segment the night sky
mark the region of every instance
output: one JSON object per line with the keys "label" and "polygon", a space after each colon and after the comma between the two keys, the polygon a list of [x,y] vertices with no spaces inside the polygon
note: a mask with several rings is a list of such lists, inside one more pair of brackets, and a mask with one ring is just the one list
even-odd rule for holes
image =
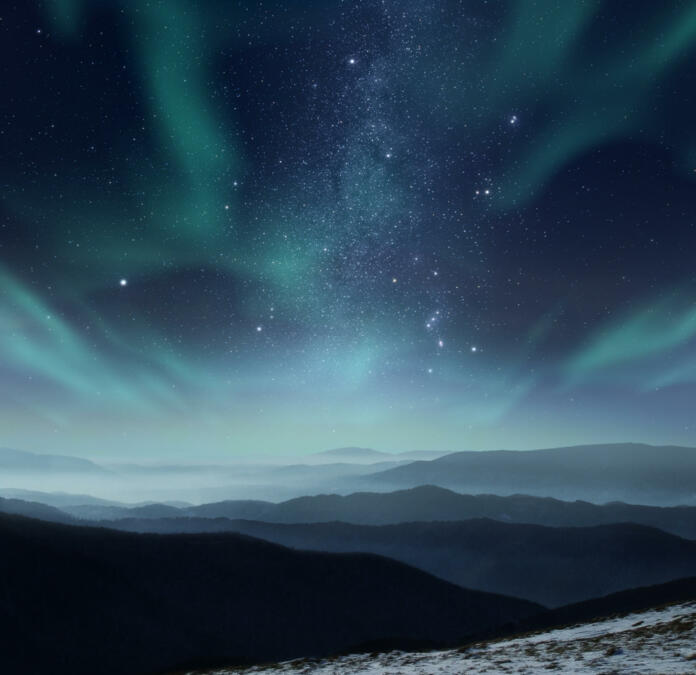
{"label": "night sky", "polygon": [[240,454],[306,452],[353,444],[385,450],[526,448],[589,442],[634,441],[696,445],[696,3],[690,1],[478,0],[239,1],[206,0],[4,0],[0,13],[0,446],[105,457],[230,457]]}

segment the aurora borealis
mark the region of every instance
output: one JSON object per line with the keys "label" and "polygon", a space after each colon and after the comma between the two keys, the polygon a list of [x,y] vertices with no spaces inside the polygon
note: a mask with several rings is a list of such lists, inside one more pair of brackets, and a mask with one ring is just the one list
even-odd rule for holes
{"label": "aurora borealis", "polygon": [[355,444],[385,450],[526,448],[586,442],[636,441],[696,445],[696,4],[688,2],[549,0],[403,0],[226,2],[222,0],[46,0],[5,3],[0,11],[3,95],[0,105],[0,446],[108,457],[223,457],[253,453],[289,453]]}

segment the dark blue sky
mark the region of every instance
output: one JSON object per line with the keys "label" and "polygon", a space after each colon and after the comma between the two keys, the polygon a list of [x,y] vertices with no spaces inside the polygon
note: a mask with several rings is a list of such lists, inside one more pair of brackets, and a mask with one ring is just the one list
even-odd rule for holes
{"label": "dark blue sky", "polygon": [[696,138],[693,127],[696,80],[696,7],[692,2],[478,1],[243,2],[160,0],[7,2],[0,13],[3,99],[0,105],[0,379],[0,443],[22,448],[114,456],[292,452],[361,444],[387,450],[517,448],[616,440],[696,444],[696,287],[692,254],[696,240]]}

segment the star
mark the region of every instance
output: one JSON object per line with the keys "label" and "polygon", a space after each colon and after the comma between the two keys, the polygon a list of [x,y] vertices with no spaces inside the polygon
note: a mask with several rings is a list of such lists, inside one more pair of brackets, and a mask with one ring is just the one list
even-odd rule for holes
{"label": "star", "polygon": [[356,61],[356,59],[352,57],[348,59],[349,66],[350,65],[355,65]]}
{"label": "star", "polygon": [[441,339],[439,340],[438,341],[438,347],[440,348],[444,347],[444,343],[442,339]]}
{"label": "star", "polygon": [[478,348],[476,346],[472,346],[471,348],[471,352],[474,353],[478,351]]}
{"label": "star", "polygon": [[125,278],[121,278],[119,282],[120,287],[124,287],[128,285],[128,280]]}
{"label": "star", "polygon": [[512,125],[516,125],[518,121],[518,117],[516,115],[512,115],[509,119],[509,124]]}
{"label": "star", "polygon": [[256,325],[256,332],[262,332],[263,329],[262,326],[258,325],[257,327]]}

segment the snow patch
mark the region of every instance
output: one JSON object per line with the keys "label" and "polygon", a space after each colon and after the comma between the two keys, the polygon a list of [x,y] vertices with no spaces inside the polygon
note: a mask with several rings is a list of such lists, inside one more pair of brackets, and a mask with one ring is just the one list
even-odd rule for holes
{"label": "snow patch", "polygon": [[565,674],[610,673],[618,675],[639,674],[663,675],[696,673],[696,602],[689,602],[574,626],[541,632],[521,637],[480,643],[459,649],[427,652],[390,652],[377,655],[359,654],[322,660],[302,659],[269,666],[261,666],[245,669],[227,669],[211,671],[209,675],[413,675],[440,675],[524,673],[556,672]]}

